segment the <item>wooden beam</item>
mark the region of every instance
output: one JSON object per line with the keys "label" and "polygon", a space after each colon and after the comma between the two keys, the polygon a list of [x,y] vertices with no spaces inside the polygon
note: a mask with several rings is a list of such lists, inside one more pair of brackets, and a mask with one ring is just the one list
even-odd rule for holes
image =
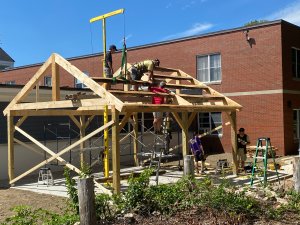
{"label": "wooden beam", "polygon": [[40,94],[39,87],[39,82],[37,82],[36,86],[35,90],[36,88],[36,102],[39,102],[39,92]]}
{"label": "wooden beam", "polygon": [[135,166],[139,166],[138,157],[137,158],[139,148],[138,147],[138,115],[139,114],[135,113],[133,115],[133,133],[134,135],[133,142],[134,158]]}
{"label": "wooden beam", "polygon": [[183,122],[177,112],[172,112],[173,115],[176,121],[182,130],[184,127],[184,126]]}
{"label": "wooden beam", "polygon": [[197,114],[197,112],[192,112],[189,118],[188,117],[188,121],[187,126],[190,127],[190,126],[194,120],[194,119]]}
{"label": "wooden beam", "polygon": [[34,87],[36,85],[46,72],[47,69],[50,65],[52,61],[50,56],[49,58],[39,69],[35,74],[29,81],[16,96],[9,104],[5,109],[3,112],[5,116],[11,108],[13,106],[17,103],[24,99]]}
{"label": "wooden beam", "polygon": [[[105,125],[104,125],[87,135],[83,138],[79,140],[67,147],[62,150],[48,159],[47,159],[43,161],[37,165],[30,169],[26,172],[22,174],[10,181],[10,184],[14,183],[19,180],[38,169],[48,163],[56,159],[67,152],[71,150],[75,147],[79,145],[83,142],[89,139],[97,134],[103,130],[114,124],[114,121],[110,121],[110,122]],[[75,167],[74,166],[72,170],[75,170],[76,172],[80,172],[80,170],[75,169]],[[48,147],[41,144],[43,149]],[[16,127],[14,128],[19,130],[21,129],[17,127]]]}
{"label": "wooden beam", "polygon": [[31,150],[31,151],[36,153],[44,157],[44,153],[38,149],[28,144],[21,141],[16,138],[14,138],[14,142],[15,142],[20,145],[29,150]]}
{"label": "wooden beam", "polygon": [[9,114],[7,114],[7,129],[8,147],[8,169],[9,181],[13,180],[15,176],[14,165],[14,120],[13,122],[14,117]]}
{"label": "wooden beam", "polygon": [[99,115],[103,113],[103,110],[101,110],[97,107],[94,108],[96,109],[87,109],[83,108],[75,110],[61,110],[63,109],[57,110],[53,109],[53,110],[15,110],[10,111],[11,115],[14,116],[67,116],[74,115],[72,116],[89,115]]}
{"label": "wooden beam", "polygon": [[55,53],[55,60],[57,64],[58,64],[69,73],[76,78],[90,89],[96,94],[108,101],[108,104],[115,105],[118,110],[122,112],[123,102],[121,101],[106,90],[102,86],[98,84],[89,77],[87,76],[81,71],[59,55]]}
{"label": "wooden beam", "polygon": [[183,112],[182,115],[182,123],[184,127],[182,129],[182,149],[183,157],[185,157],[185,156],[190,154],[189,144],[188,143],[189,139],[188,134],[188,127],[189,129],[188,122],[188,114],[187,112]]}
{"label": "wooden beam", "polygon": [[[85,148],[85,142],[81,142],[80,145],[80,164],[82,169],[85,165],[86,160],[87,162],[86,158],[86,154],[83,149]],[[83,116],[80,116],[80,139],[84,138],[84,137],[86,133],[85,130],[86,132],[86,124],[85,126],[86,121],[85,116],[81,115]]]}
{"label": "wooden beam", "polygon": [[231,124],[231,141],[232,149],[233,165],[233,174],[236,175],[238,174],[238,168],[239,166],[237,162],[237,129],[236,112],[237,111],[232,111],[231,113],[227,113],[229,119]]}
{"label": "wooden beam", "polygon": [[72,100],[54,101],[45,102],[27,103],[22,103],[16,104],[12,106],[11,110],[26,110],[33,109],[37,110],[42,109],[56,109],[63,108],[61,109],[70,108],[92,106],[98,105],[103,106],[107,104],[106,100],[102,98],[98,98],[96,99],[84,99],[73,102]]}
{"label": "wooden beam", "polygon": [[128,112],[130,113],[126,113],[125,116],[124,116],[119,124],[118,129],[118,133],[122,132],[121,131],[128,121],[128,120],[132,114],[133,113]]}
{"label": "wooden beam", "polygon": [[117,110],[116,109],[112,109],[112,120],[116,121],[115,122],[112,128],[112,155],[113,175],[113,187],[115,195],[120,193],[120,151],[119,132],[118,134],[119,127],[118,129],[119,123],[119,114]]}
{"label": "wooden beam", "polygon": [[74,115],[69,115],[70,118],[79,129],[81,126],[80,122],[76,119]]}
{"label": "wooden beam", "polygon": [[20,118],[17,122],[15,126],[20,127],[27,118],[27,116],[24,116]]}
{"label": "wooden beam", "polygon": [[178,80],[193,80],[193,78],[184,76],[177,76],[171,75],[157,74],[152,75],[155,77],[153,78],[161,78],[165,79]]}
{"label": "wooden beam", "polygon": [[60,81],[59,68],[55,61],[55,55],[52,55],[52,100],[55,101],[59,101],[60,99]]}
{"label": "wooden beam", "polygon": [[90,116],[87,120],[85,124],[85,128],[87,128],[91,122],[95,117],[95,115],[91,115],[93,116]]}

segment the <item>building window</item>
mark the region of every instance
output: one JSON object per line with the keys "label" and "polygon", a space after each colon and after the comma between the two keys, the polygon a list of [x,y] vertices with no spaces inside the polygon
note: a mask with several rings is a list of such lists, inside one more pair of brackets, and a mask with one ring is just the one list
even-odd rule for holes
{"label": "building window", "polygon": [[44,79],[44,86],[46,86],[51,87],[52,85],[52,77],[48,76],[45,76]]}
{"label": "building window", "polygon": [[5,84],[10,85],[15,85],[16,84],[15,81],[5,81]]}
{"label": "building window", "polygon": [[[201,133],[205,133],[210,131],[217,127],[222,125],[222,113],[220,112],[213,112],[209,113],[198,113],[198,131]],[[221,136],[223,132],[222,129],[219,129],[219,130],[212,132],[211,135],[216,135]]]}
{"label": "building window", "polygon": [[222,77],[221,70],[221,55],[219,54],[210,54],[212,55],[198,56],[197,57],[197,79],[202,82],[207,83],[220,82]]}
{"label": "building window", "polygon": [[[82,84],[80,80],[79,82],[79,80],[75,78],[75,88],[87,88],[85,84],[84,86],[83,82]],[[89,73],[85,71],[86,72],[82,72],[87,76],[89,76]]]}
{"label": "building window", "polygon": [[293,110],[293,132],[294,140],[298,140],[299,142],[300,136],[300,109],[297,109]]}
{"label": "building window", "polygon": [[292,69],[293,77],[298,78],[300,78],[300,49],[292,48]]}

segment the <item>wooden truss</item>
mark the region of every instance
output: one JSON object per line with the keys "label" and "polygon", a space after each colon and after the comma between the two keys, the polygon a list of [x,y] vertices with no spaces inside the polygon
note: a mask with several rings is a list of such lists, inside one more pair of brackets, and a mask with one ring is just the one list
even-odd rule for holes
{"label": "wooden truss", "polygon": [[[113,184],[114,192],[120,192],[120,164],[119,133],[126,124],[129,118],[133,116],[134,129],[133,134],[137,137],[138,133],[137,128],[137,113],[144,112],[171,112],[182,130],[182,147],[183,155],[189,154],[188,141],[188,130],[195,117],[198,112],[226,112],[230,120],[232,137],[232,148],[234,163],[234,172],[237,173],[237,165],[236,154],[237,150],[236,141],[236,111],[242,108],[239,104],[228,98],[192,77],[179,69],[166,68],[160,67],[155,69],[153,78],[157,81],[165,81],[167,88],[174,90],[169,94],[159,94],[146,91],[129,91],[129,84],[122,79],[113,80],[109,78],[89,77],[69,62],[59,55],[54,53],[50,57],[40,68],[23,88],[10,103],[3,112],[7,117],[8,133],[8,171],[11,185],[25,176],[53,160],[57,160],[76,172],[80,173],[79,169],[64,160],[61,156],[80,144],[81,154],[81,162],[85,161],[84,148],[87,140],[108,127],[112,127],[112,152],[113,174]],[[80,139],[71,145],[57,153],[51,150],[24,131],[20,127],[28,116],[69,116],[80,130]],[[14,173],[14,141],[29,149],[37,152],[39,151],[35,148],[14,138],[14,132],[19,132],[47,153],[50,158],[33,167],[33,168],[16,177]],[[73,98],[69,96],[61,100],[60,85],[60,78],[59,67],[65,70],[72,76],[84,84],[93,94],[84,95]],[[51,101],[45,102],[39,102],[38,97],[39,83],[50,68],[52,72],[52,97]],[[111,121],[87,135],[85,135],[85,129],[96,115],[103,115],[103,111],[107,105],[111,116]],[[155,95],[166,96],[172,101],[169,104],[157,105],[151,103],[151,98]],[[123,88],[119,90],[107,90],[100,84],[105,83],[115,83],[122,84]],[[26,97],[34,88],[37,96],[35,102],[26,103]],[[149,86],[150,84],[144,75],[141,80],[130,84]],[[135,161],[137,161],[136,155],[138,152],[138,143],[135,139],[134,144]],[[190,90],[197,91],[198,94],[184,94],[182,90]],[[14,123],[14,117],[21,117],[15,125]],[[105,191],[106,189],[99,184],[96,185]],[[126,115],[119,121],[120,114]],[[120,70],[118,70],[114,76],[118,75]]]}

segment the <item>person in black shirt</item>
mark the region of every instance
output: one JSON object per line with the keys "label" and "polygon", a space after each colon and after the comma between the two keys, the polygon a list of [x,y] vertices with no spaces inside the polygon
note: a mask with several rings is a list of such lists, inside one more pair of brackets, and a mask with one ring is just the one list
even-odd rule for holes
{"label": "person in black shirt", "polygon": [[246,145],[250,143],[249,137],[246,133],[245,135],[245,129],[240,127],[239,132],[237,135],[237,144],[238,150],[237,154],[238,164],[239,166],[241,162],[241,168],[244,169],[244,165],[247,158],[246,153],[247,153],[246,146]]}
{"label": "person in black shirt", "polygon": [[[116,52],[114,51],[117,51],[117,49],[115,45],[111,45],[109,48],[110,51],[106,53],[104,68],[104,71],[106,78],[112,78],[114,73],[112,61],[112,54]],[[106,89],[109,89],[110,87],[110,85],[108,84],[106,84]]]}

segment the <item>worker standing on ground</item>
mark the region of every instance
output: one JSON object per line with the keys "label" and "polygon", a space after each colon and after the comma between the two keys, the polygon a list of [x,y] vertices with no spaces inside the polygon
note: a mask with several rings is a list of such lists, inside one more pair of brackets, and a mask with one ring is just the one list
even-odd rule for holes
{"label": "worker standing on ground", "polygon": [[[130,69],[129,70],[131,76],[130,77],[131,80],[134,81],[140,81],[144,73],[148,73],[149,79],[147,80],[152,81],[153,81],[153,72],[154,68],[159,66],[160,62],[159,59],[156,59],[152,60],[145,60],[140,62],[134,63]],[[137,85],[133,85],[135,91],[137,91],[139,86]]]}
{"label": "worker standing on ground", "polygon": [[[112,54],[114,54],[117,50],[116,46],[115,45],[111,45],[109,48],[109,52],[107,52],[105,58],[104,71],[106,78],[112,78],[114,73],[113,67]],[[106,89],[110,89],[110,84],[107,84],[105,85]]]}
{"label": "worker standing on ground", "polygon": [[[154,119],[153,122],[154,130],[155,134],[162,134],[161,129],[162,122],[163,118],[163,112],[153,112]],[[154,93],[169,93],[170,91],[166,89],[165,88],[166,84],[163,80],[161,83],[160,81],[159,87],[153,87],[149,86],[149,91],[153,92]],[[152,98],[152,104],[157,104],[159,105],[168,102],[165,96],[155,96],[155,94]]]}
{"label": "worker standing on ground", "polygon": [[195,165],[196,173],[199,174],[199,167],[198,163],[200,160],[201,164],[200,165],[201,173],[204,173],[205,167],[204,162],[205,164],[205,159],[203,146],[202,146],[200,138],[198,133],[196,132],[193,133],[193,137],[189,142],[191,151],[194,156]]}
{"label": "worker standing on ground", "polygon": [[247,154],[246,145],[251,143],[250,142],[249,135],[245,134],[245,129],[240,127],[239,132],[237,135],[237,144],[238,150],[237,155],[238,165],[241,165],[242,170],[244,170],[245,162],[247,158]]}

